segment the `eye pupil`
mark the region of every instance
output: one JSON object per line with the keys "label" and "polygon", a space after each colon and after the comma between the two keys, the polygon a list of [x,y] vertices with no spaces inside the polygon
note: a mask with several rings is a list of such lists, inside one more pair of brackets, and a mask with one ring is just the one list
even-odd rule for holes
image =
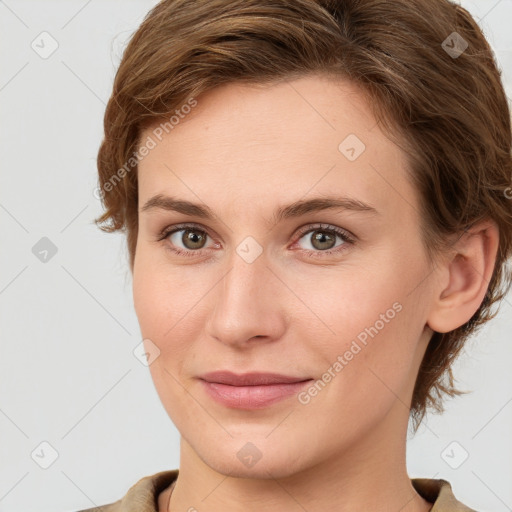
{"label": "eye pupil", "polygon": [[[325,231],[315,231],[313,235],[313,241],[312,245],[318,249],[329,249],[333,247],[335,243],[335,236]],[[328,247],[323,246],[327,238]],[[320,247],[316,247],[316,242],[320,243]]]}
{"label": "eye pupil", "polygon": [[[184,242],[191,242],[193,246],[188,248],[194,249],[201,248],[203,244],[204,246],[204,241],[205,237],[202,235],[197,235],[198,231],[193,231],[195,230],[187,229],[189,230],[184,230],[183,242],[186,246],[188,244]],[[199,241],[199,248],[197,245]]]}

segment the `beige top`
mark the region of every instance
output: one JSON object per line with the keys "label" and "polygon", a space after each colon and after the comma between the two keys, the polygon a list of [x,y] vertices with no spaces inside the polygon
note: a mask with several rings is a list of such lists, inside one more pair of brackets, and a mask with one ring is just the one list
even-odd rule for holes
{"label": "beige top", "polygon": [[[134,484],[128,491],[125,496],[115,502],[98,507],[81,510],[77,512],[158,512],[158,497],[161,492],[177,479],[179,470],[164,471],[144,477]],[[416,491],[426,500],[434,504],[430,512],[477,512],[464,505],[455,498],[449,482],[442,479],[412,478],[411,482]]]}

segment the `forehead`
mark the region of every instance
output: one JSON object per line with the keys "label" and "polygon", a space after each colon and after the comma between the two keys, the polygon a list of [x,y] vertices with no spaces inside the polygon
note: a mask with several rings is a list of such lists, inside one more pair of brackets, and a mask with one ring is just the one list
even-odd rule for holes
{"label": "forehead", "polygon": [[[311,75],[298,79],[272,84],[255,84],[229,83],[206,92],[195,99],[193,108],[186,104],[177,107],[171,125],[159,121],[143,132],[143,138],[160,128],[161,135],[169,141],[172,132],[175,145],[191,145],[212,140],[221,145],[216,148],[219,152],[226,148],[241,145],[249,149],[252,144],[280,146],[284,151],[288,148],[287,141],[295,149],[315,147],[319,140],[327,139],[326,143],[343,139],[343,134],[356,133],[363,139],[376,125],[371,109],[361,90],[354,84],[343,79],[333,80],[321,75]],[[371,136],[380,138],[381,133],[377,130]],[[298,148],[296,142],[302,143]]]}
{"label": "forehead", "polygon": [[383,205],[414,194],[406,176],[406,159],[403,151],[384,135],[373,116],[371,106],[362,92],[352,83],[342,80],[333,81],[321,76],[309,76],[296,80],[261,86],[232,83],[216,88],[196,98],[197,104],[178,113],[172,126],[156,123],[142,133],[141,144],[151,138],[156,144],[139,163],[139,194],[142,201],[151,195],[171,193],[195,202],[201,199],[214,209],[219,204],[230,204],[233,208],[279,202],[296,201],[300,196],[329,194],[334,191],[368,203]]}

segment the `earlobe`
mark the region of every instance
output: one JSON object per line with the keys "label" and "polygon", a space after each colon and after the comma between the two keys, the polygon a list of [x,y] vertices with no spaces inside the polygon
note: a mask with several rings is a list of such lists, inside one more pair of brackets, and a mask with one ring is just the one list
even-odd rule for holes
{"label": "earlobe", "polygon": [[442,333],[452,331],[467,322],[479,308],[485,296],[495,265],[499,239],[499,232],[495,223],[491,221],[482,221],[471,228],[453,245],[452,255],[441,264],[448,278],[435,292],[434,302],[427,321],[428,326],[434,331]]}

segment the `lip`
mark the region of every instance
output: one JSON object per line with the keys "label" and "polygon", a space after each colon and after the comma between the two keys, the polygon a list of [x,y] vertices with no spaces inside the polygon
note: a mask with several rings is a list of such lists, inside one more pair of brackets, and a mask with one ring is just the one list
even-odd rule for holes
{"label": "lip", "polygon": [[209,372],[199,378],[207,394],[216,401],[228,407],[240,409],[262,409],[286,398],[296,394],[313,379],[309,378],[288,376],[275,373],[268,373],[252,372],[239,375],[228,371]]}
{"label": "lip", "polygon": [[242,374],[238,374],[228,371],[216,371],[202,375],[200,378],[205,381],[213,383],[225,384],[233,386],[252,386],[278,384],[287,384],[301,382],[312,379],[309,377],[296,377],[284,375],[276,373],[260,372],[251,372]]}

